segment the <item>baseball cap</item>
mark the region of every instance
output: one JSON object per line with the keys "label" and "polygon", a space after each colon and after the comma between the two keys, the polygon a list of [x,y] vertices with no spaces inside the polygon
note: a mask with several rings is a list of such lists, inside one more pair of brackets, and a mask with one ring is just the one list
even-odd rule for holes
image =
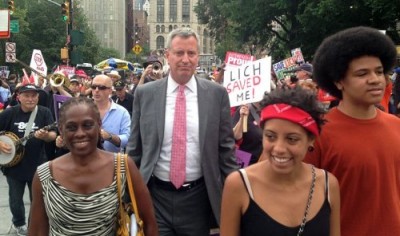
{"label": "baseball cap", "polygon": [[80,81],[79,78],[78,80],[79,76],[75,74],[75,75],[72,76],[70,80],[70,83],[75,82],[77,82],[79,85]]}
{"label": "baseball cap", "polygon": [[157,62],[161,64],[162,66],[162,64],[158,58],[156,58],[158,57],[154,55],[151,55],[147,58],[146,62],[143,63],[143,67],[144,69],[149,65],[155,63],[153,62]]}
{"label": "baseball cap", "polygon": [[28,84],[24,85],[18,88],[18,93],[28,92],[29,91],[33,91],[37,92],[39,91],[37,87],[35,85],[31,84]]}
{"label": "baseball cap", "polygon": [[291,70],[290,71],[290,72],[294,72],[298,71],[303,70],[311,74],[313,73],[313,67],[312,65],[308,63],[303,63],[305,64],[302,64],[298,66]]}
{"label": "baseball cap", "polygon": [[121,80],[116,80],[118,81],[114,82],[114,88],[117,89],[121,89],[125,87],[125,83]]}

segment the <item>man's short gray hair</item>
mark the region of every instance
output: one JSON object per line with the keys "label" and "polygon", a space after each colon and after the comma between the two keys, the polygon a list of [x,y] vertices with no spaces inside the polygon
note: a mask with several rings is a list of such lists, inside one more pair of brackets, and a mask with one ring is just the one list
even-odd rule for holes
{"label": "man's short gray hair", "polygon": [[192,29],[188,27],[182,27],[184,28],[179,28],[175,29],[169,33],[167,40],[166,49],[170,49],[171,47],[172,40],[176,37],[181,37],[186,39],[187,38],[192,37],[192,36],[196,38],[197,42],[197,46],[199,51],[200,51],[200,44],[199,35]]}

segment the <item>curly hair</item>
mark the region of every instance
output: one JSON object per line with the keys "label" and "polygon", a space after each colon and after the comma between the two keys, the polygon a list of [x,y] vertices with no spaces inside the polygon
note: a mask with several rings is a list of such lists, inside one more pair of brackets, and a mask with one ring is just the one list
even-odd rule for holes
{"label": "curly hair", "polygon": [[[321,128],[325,121],[323,117],[326,112],[321,103],[317,101],[317,98],[315,93],[309,90],[307,90],[299,86],[293,87],[295,88],[284,87],[275,90],[265,95],[263,99],[260,103],[261,107],[261,111],[265,107],[269,105],[282,103],[290,105],[299,108],[304,111],[308,113],[315,121],[317,125],[319,133],[321,130]],[[259,125],[263,130],[265,122],[264,122]],[[310,131],[306,131],[311,135],[312,135]]]}
{"label": "curly hair", "polygon": [[375,29],[361,26],[344,30],[326,38],[317,49],[313,61],[313,72],[314,80],[317,82],[318,86],[337,98],[342,99],[342,95],[341,91],[337,89],[335,83],[343,80],[345,75],[352,60],[365,56],[371,56],[379,58],[382,64],[385,73],[388,73],[392,68],[396,61],[396,49],[392,40],[387,36]]}

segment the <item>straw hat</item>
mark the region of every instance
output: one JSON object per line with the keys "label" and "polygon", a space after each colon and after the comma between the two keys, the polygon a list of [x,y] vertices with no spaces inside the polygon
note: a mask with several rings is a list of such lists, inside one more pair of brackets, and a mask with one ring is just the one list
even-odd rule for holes
{"label": "straw hat", "polygon": [[120,79],[121,77],[117,71],[115,70],[110,71],[112,72],[105,74],[112,78]]}

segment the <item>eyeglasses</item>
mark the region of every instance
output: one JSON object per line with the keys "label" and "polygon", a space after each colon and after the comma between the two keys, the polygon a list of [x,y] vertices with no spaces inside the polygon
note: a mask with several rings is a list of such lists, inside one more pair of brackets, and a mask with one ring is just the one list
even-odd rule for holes
{"label": "eyeglasses", "polygon": [[111,88],[103,85],[91,85],[91,89],[96,90],[96,89],[103,90],[109,89]]}

